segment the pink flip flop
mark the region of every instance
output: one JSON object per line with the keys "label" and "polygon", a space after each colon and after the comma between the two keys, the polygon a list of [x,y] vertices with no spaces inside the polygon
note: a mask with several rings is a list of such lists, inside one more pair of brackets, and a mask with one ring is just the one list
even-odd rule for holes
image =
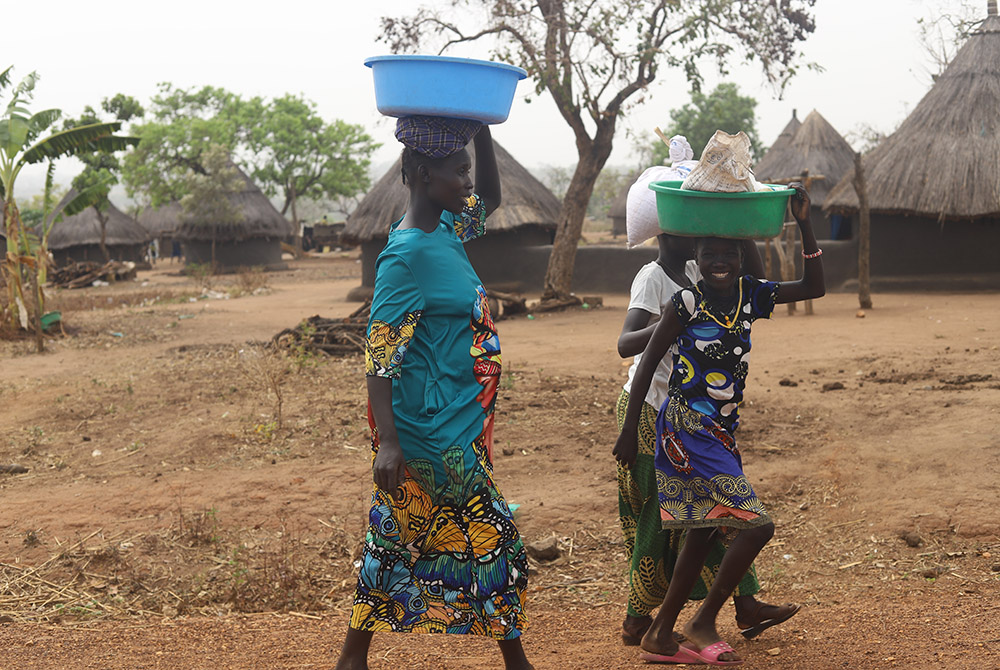
{"label": "pink flip flop", "polygon": [[681,644],[673,655],[663,655],[646,652],[641,653],[639,657],[642,661],[654,664],[704,664],[705,662],[698,654],[695,650],[682,645]]}
{"label": "pink flip flop", "polygon": [[725,653],[735,651],[729,644],[724,641],[720,641],[706,647],[699,651],[691,647],[686,647],[682,645],[681,648],[685,648],[697,656],[701,663],[717,666],[732,666],[742,664],[744,660],[728,661],[719,660],[719,656]]}

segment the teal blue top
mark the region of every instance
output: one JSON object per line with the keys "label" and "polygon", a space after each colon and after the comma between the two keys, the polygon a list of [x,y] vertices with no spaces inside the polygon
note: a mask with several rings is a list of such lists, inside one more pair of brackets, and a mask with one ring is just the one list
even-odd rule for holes
{"label": "teal blue top", "polygon": [[484,234],[485,209],[480,199],[475,195],[460,217],[444,211],[436,229],[429,233],[417,228],[398,230],[399,220],[391,226],[388,242],[376,261],[376,280],[366,346],[366,375],[392,378],[394,420],[408,469],[425,490],[440,499],[473,474],[484,459],[491,462],[493,413],[501,363],[499,343],[488,305],[486,293],[463,248],[463,242]]}

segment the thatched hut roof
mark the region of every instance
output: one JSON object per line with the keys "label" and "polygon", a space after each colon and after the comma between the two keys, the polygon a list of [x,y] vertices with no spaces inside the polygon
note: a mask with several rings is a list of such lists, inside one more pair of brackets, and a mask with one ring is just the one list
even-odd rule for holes
{"label": "thatched hut roof", "polygon": [[234,165],[243,184],[240,190],[227,194],[227,198],[241,216],[239,222],[222,224],[211,221],[194,219],[186,214],[174,234],[175,239],[193,241],[239,241],[255,238],[286,238],[292,231],[290,225],[263,193],[241,169]]}
{"label": "thatched hut roof", "polygon": [[[936,82],[898,129],[863,160],[869,204],[872,211],[932,217],[942,220],[971,219],[1000,216],[1000,55],[1000,20],[993,3],[988,17],[968,39]],[[853,168],[831,192],[824,206],[829,210],[849,213],[858,210],[858,200],[852,185]]]}
{"label": "thatched hut roof", "polygon": [[[78,213],[64,218],[53,225],[48,242],[48,247],[53,250],[86,245],[99,245],[101,240],[101,228],[97,213],[92,206]],[[146,244],[151,237],[137,222],[109,202],[106,213],[107,219],[105,227],[105,242],[106,246]],[[60,202],[60,206],[76,196],[76,190],[72,188]]]}
{"label": "thatched hut roof", "polygon": [[775,180],[782,181],[801,176],[807,169],[810,175],[825,177],[813,182],[810,188],[810,194],[814,204],[821,205],[831,190],[853,166],[854,150],[821,114],[814,109],[800,125],[789,142],[776,141],[755,168],[756,179],[765,182]]}
{"label": "thatched hut roof", "polygon": [[792,116],[775,141],[761,159],[755,164],[755,172],[758,177],[761,173],[761,168],[767,171],[773,171],[776,162],[771,157],[773,151],[775,157],[790,144],[801,124],[797,117],[797,110],[793,109]]}
{"label": "thatched hut roof", "polygon": [[177,202],[172,202],[156,208],[148,205],[138,216],[138,222],[152,237],[172,236],[181,223],[184,215],[181,205]]}
{"label": "thatched hut roof", "polygon": [[[533,176],[500,145],[494,141],[495,152],[502,186],[502,204],[489,218],[488,229],[492,231],[509,231],[525,225],[532,225],[555,230],[560,209],[560,201],[538,180]],[[401,183],[401,165],[398,159],[368,193],[348,219],[343,236],[348,243],[358,243],[387,237],[389,226],[405,213],[409,196],[408,188]],[[475,159],[475,147],[470,144],[468,148]]]}

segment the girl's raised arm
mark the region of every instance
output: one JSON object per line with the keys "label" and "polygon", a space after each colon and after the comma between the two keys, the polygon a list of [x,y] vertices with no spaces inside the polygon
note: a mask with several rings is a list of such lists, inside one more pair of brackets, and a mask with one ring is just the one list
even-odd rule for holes
{"label": "girl's raised arm", "polygon": [[789,185],[797,191],[791,201],[791,211],[799,226],[802,237],[802,251],[804,258],[804,272],[801,280],[779,283],[775,303],[787,303],[822,297],[825,293],[825,282],[821,254],[816,241],[810,218],[810,197],[802,184],[797,182]]}
{"label": "girl's raised arm", "polygon": [[616,459],[624,465],[631,467],[635,462],[637,453],[638,425],[641,409],[657,366],[681,332],[682,327],[675,308],[671,305],[664,310],[662,318],[656,325],[646,347],[633,380],[622,430],[613,450]]}
{"label": "girl's raised arm", "polygon": [[500,206],[502,198],[502,192],[500,180],[491,133],[488,125],[483,124],[475,136],[473,141],[476,152],[475,171],[475,190],[483,202],[487,217]]}

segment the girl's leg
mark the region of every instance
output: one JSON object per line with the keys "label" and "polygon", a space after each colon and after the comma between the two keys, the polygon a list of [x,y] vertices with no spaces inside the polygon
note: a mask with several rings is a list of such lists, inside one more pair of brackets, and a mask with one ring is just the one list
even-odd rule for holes
{"label": "girl's leg", "polygon": [[334,670],[367,670],[367,655],[373,635],[372,632],[358,630],[354,628],[348,628],[341,654]]}
{"label": "girl's leg", "polygon": [[670,655],[676,652],[678,644],[673,635],[673,630],[677,617],[686,603],[697,578],[702,568],[713,539],[714,529],[707,528],[689,530],[676,562],[668,590],[653,622],[642,639],[641,647],[646,651],[657,654]]}
{"label": "girl's leg", "polygon": [[[734,591],[740,580],[761,550],[773,536],[774,530],[773,524],[769,523],[758,527],[742,530],[729,546],[710,589],[708,595],[684,629],[685,635],[699,650],[721,640],[716,629],[716,618],[721,607]],[[738,660],[738,656],[728,652],[720,656],[720,660]]]}
{"label": "girl's leg", "polygon": [[533,670],[533,666],[529,662],[524,653],[520,637],[509,640],[503,640],[499,641],[499,646],[504,660],[505,670]]}

